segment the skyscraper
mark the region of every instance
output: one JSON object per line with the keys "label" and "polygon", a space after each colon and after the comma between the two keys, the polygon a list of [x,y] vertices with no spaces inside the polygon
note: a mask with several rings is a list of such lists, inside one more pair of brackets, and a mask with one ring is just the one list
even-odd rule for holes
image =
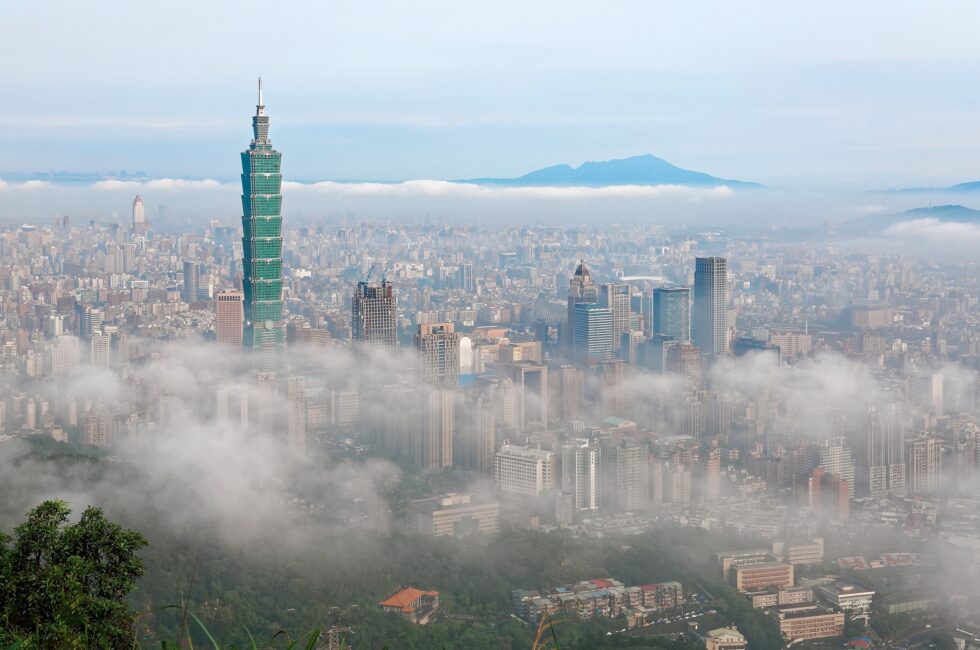
{"label": "skyscraper", "polygon": [[574,354],[574,310],[576,304],[585,303],[598,303],[598,291],[591,277],[590,272],[583,259],[581,260],[569,282],[567,301],[567,317],[565,325],[562,331],[562,348],[566,357],[571,358]]}
{"label": "skyscraper", "polygon": [[601,492],[600,483],[601,478],[600,473],[601,451],[599,446],[586,439],[578,439],[561,447],[561,488],[563,492],[572,495],[574,509],[594,512],[599,509]]}
{"label": "skyscraper", "polygon": [[695,345],[705,354],[713,355],[724,354],[727,350],[726,284],[727,276],[727,259],[720,257],[700,257],[696,259],[694,290],[693,336]]}
{"label": "skyscraper", "polygon": [[419,352],[420,373],[422,380],[433,385],[445,388],[454,388],[458,386],[460,373],[459,352],[459,346],[460,334],[454,331],[454,323],[419,324],[415,339],[416,346]]}
{"label": "skyscraper", "polygon": [[384,278],[380,283],[371,283],[367,281],[359,281],[352,301],[352,338],[356,341],[364,342],[383,347],[396,347],[398,343],[396,313],[396,300],[391,282]]}
{"label": "skyscraper", "polygon": [[599,305],[611,309],[612,317],[613,349],[617,352],[620,348],[622,334],[630,331],[630,322],[631,310],[629,285],[608,283],[599,286]]}
{"label": "skyscraper", "polygon": [[197,262],[188,260],[183,262],[183,288],[182,297],[183,301],[188,303],[197,302],[200,288],[200,280],[199,267]]}
{"label": "skyscraper", "polygon": [[307,404],[305,388],[305,377],[299,376],[289,376],[287,380],[288,424],[288,432],[287,445],[290,450],[297,453],[306,453],[306,416]]}
{"label": "skyscraper", "polygon": [[268,135],[269,121],[263,100],[261,79],[259,79],[257,112],[253,118],[253,137],[248,150],[242,152],[243,256],[242,262],[244,305],[243,349],[256,355],[252,363],[256,369],[265,372],[274,372],[278,367],[284,340],[282,313],[281,154],[272,148]]}
{"label": "skyscraper", "polygon": [[576,363],[591,363],[611,360],[613,356],[613,343],[612,338],[613,316],[611,310],[594,303],[576,303],[573,309],[573,358]]}
{"label": "skyscraper", "polygon": [[145,216],[143,200],[140,195],[137,195],[133,201],[132,210],[132,222],[133,233],[137,235],[143,234],[145,231]]}
{"label": "skyscraper", "polygon": [[215,297],[215,325],[216,339],[218,343],[232,345],[240,347],[242,343],[244,315],[243,308],[244,293],[232,290],[219,292]]}
{"label": "skyscraper", "polygon": [[678,342],[689,342],[691,333],[691,322],[690,289],[686,287],[660,287],[653,290],[651,301],[652,305],[652,333],[671,337]]}

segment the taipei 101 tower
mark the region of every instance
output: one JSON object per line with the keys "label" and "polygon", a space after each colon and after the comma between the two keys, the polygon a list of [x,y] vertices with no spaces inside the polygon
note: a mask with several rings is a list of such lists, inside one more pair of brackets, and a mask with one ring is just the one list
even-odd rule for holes
{"label": "taipei 101 tower", "polygon": [[262,78],[258,82],[258,102],[253,120],[253,138],[248,149],[241,154],[242,166],[242,193],[244,325],[243,338],[244,351],[253,355],[253,367],[261,373],[274,373],[279,369],[284,341],[282,313],[281,154],[273,149],[268,136],[269,122],[263,101]]}

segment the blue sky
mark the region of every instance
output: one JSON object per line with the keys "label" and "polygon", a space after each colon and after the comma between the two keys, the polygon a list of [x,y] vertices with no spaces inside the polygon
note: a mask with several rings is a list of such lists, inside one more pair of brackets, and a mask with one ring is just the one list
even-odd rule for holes
{"label": "blue sky", "polygon": [[152,175],[235,179],[239,152],[247,143],[257,74],[264,77],[274,144],[284,152],[284,173],[295,180],[378,180],[513,175],[558,162],[578,163],[649,152],[688,168],[777,185],[864,185],[870,188],[980,180],[980,41],[975,36],[980,4],[969,2],[428,2],[115,2],[92,0],[82,2],[5,2],[0,50],[3,103],[0,120],[7,144],[0,151],[0,172],[142,170]]}

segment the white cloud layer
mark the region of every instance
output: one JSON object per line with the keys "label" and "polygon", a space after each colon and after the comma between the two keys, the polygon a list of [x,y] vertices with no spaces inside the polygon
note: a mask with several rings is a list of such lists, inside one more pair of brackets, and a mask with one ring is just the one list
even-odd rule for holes
{"label": "white cloud layer", "polygon": [[980,228],[978,224],[944,221],[934,218],[925,218],[900,222],[889,227],[882,233],[885,237],[910,243],[934,246],[953,247],[974,247],[980,245]]}
{"label": "white cloud layer", "polygon": [[292,182],[283,182],[283,189],[288,192],[315,192],[350,197],[438,197],[461,198],[529,198],[560,199],[632,198],[697,200],[727,198],[735,192],[727,186],[707,187],[690,187],[678,185],[657,185],[653,186],[625,185],[598,187],[571,186],[565,187],[507,187],[461,183],[439,180],[413,180],[399,183],[341,183],[330,181],[322,181],[308,184]]}
{"label": "white cloud layer", "polygon": [[216,180],[211,179],[193,180],[163,178],[147,180],[121,180],[111,179],[94,182],[91,188],[102,191],[139,191],[143,190],[166,191],[209,190],[221,189],[224,185]]}

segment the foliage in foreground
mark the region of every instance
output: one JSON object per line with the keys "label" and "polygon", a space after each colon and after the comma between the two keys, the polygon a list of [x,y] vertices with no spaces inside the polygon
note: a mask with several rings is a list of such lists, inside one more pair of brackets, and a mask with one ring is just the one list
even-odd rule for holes
{"label": "foliage in foreground", "polygon": [[131,622],[134,614],[124,600],[145,570],[136,552],[148,544],[142,533],[126,529],[106,519],[99,508],[87,508],[77,523],[67,524],[71,510],[63,500],[49,500],[31,510],[24,522],[16,527],[13,538],[0,534],[0,643],[18,648],[127,648],[135,645]]}

